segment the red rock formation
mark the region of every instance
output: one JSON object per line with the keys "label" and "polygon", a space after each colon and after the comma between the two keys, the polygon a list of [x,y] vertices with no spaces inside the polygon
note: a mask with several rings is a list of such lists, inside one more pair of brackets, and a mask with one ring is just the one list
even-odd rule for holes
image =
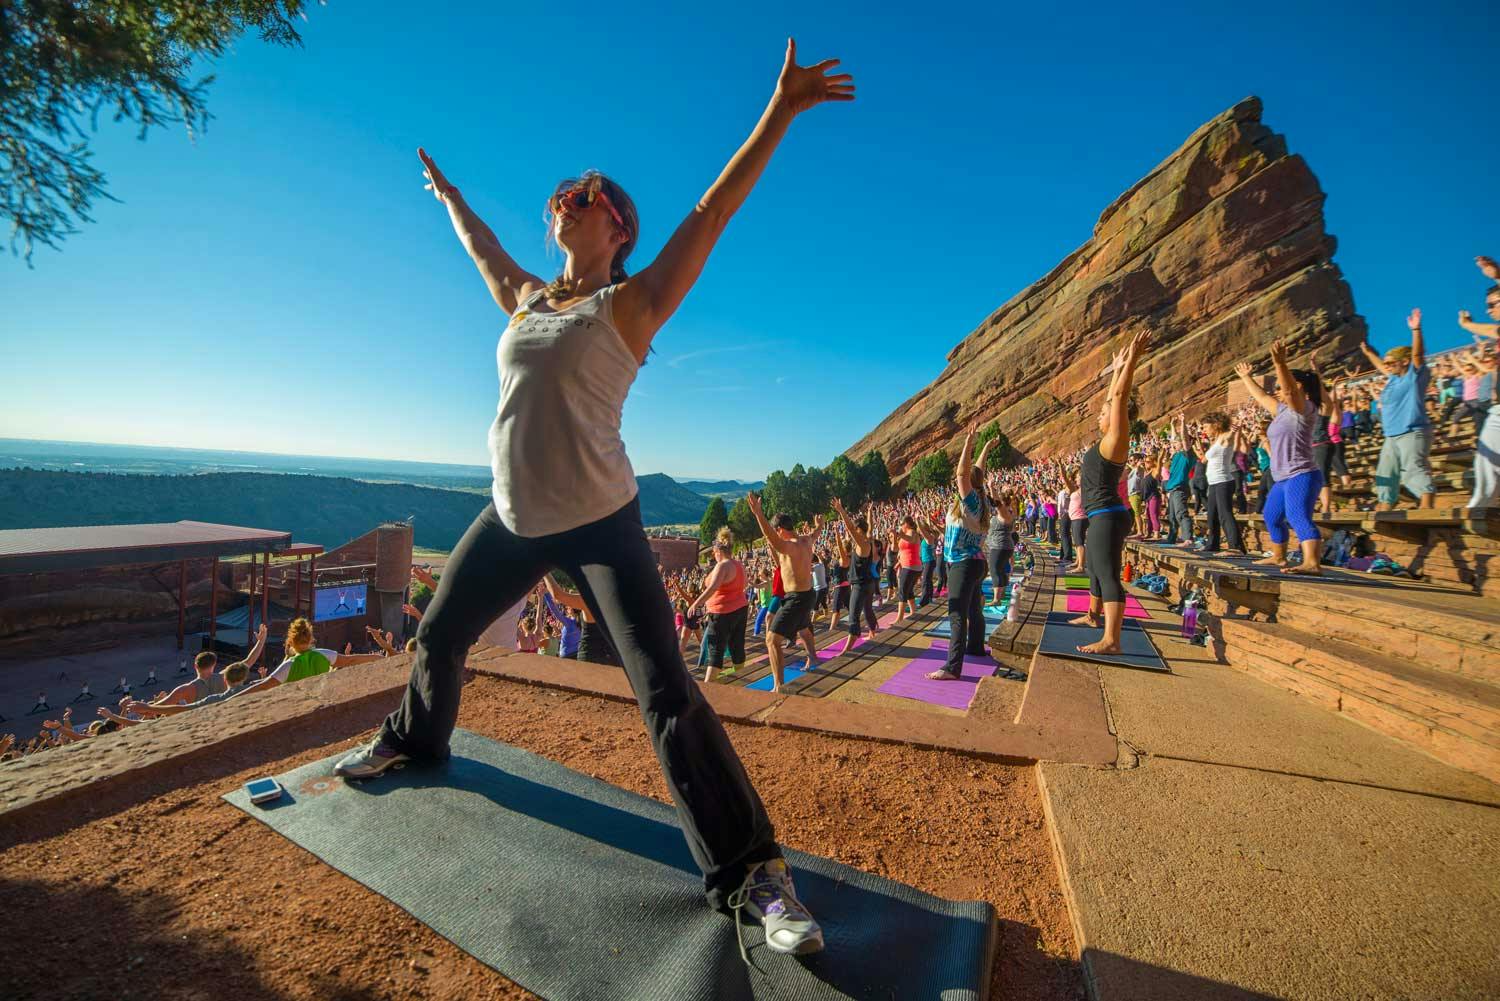
{"label": "red rock formation", "polygon": [[1365,335],[1364,320],[1355,313],[1350,289],[1332,260],[1336,240],[1323,230],[1323,193],[1303,158],[1287,153],[1285,139],[1260,124],[1261,102],[1252,96],[1202,126],[1180,148],[1103,212],[1091,239],[1038,281],[1010,300],[950,351],[946,370],[847,451],[855,459],[878,448],[895,476],[941,446],[951,453],[968,422],[997,419],[1015,448],[1036,458],[1071,450],[1090,440],[1103,386],[1099,380],[1115,351],[1142,326],[1152,332],[1151,351],[1136,377],[1142,417],[1154,424],[1179,408],[1194,413],[1222,404],[1234,364],[1247,358],[1268,372],[1267,346],[1280,336],[1297,356],[1319,347],[1327,363],[1353,353]]}

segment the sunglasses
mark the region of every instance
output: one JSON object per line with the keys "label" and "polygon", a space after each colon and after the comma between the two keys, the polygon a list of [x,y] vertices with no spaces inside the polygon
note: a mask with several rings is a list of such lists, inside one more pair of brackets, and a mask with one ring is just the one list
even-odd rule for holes
{"label": "sunglasses", "polygon": [[560,190],[553,195],[549,206],[554,215],[559,213],[562,207],[566,206],[575,209],[583,210],[591,207],[597,202],[602,203],[609,211],[614,221],[622,230],[626,229],[623,218],[607,195],[601,190],[595,190],[585,186],[577,186],[564,190]]}

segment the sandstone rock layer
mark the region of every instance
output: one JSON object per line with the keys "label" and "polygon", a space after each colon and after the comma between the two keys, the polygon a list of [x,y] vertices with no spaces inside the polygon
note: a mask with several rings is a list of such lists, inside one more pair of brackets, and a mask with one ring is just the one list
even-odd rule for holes
{"label": "sandstone rock layer", "polygon": [[1325,364],[1353,353],[1365,335],[1364,320],[1355,313],[1350,289],[1332,260],[1336,241],[1324,231],[1322,190],[1303,158],[1287,153],[1285,139],[1261,124],[1261,101],[1252,96],[1202,126],[1173,154],[1104,210],[1090,240],[998,310],[950,351],[945,371],[848,450],[856,460],[872,448],[882,451],[894,477],[940,446],[953,453],[968,422],[997,419],[1016,449],[1033,459],[1054,456],[1092,441],[1106,371],[1113,353],[1142,328],[1152,332],[1151,350],[1136,379],[1142,417],[1153,425],[1178,408],[1195,414],[1223,404],[1234,364],[1247,359],[1267,372],[1267,347],[1278,337],[1287,341],[1295,359],[1316,348]]}

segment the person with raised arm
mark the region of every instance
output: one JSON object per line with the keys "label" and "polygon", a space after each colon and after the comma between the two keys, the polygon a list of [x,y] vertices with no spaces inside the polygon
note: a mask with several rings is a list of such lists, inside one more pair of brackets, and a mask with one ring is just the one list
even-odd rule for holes
{"label": "person with raised arm", "polygon": [[747,503],[777,562],[785,594],[771,619],[767,632],[767,647],[773,682],[772,692],[779,692],[784,681],[785,646],[801,640],[807,651],[806,670],[812,670],[818,662],[812,624],[812,613],[815,600],[811,571],[813,546],[822,529],[822,517],[817,515],[812,532],[796,534],[792,517],[784,512],[769,520],[764,515],[760,496],[753,491],[747,495]]}
{"label": "person with raised arm", "polygon": [[[1320,575],[1321,535],[1312,517],[1322,488],[1322,475],[1315,460],[1312,443],[1317,423],[1323,420],[1321,381],[1312,370],[1290,368],[1284,344],[1279,339],[1271,344],[1270,355],[1277,377],[1276,396],[1267,393],[1252,376],[1249,363],[1236,365],[1236,373],[1252,399],[1274,417],[1266,432],[1270,448],[1272,484],[1262,511],[1272,554],[1256,564],[1280,567],[1284,573]],[[1297,533],[1303,562],[1295,567],[1287,565],[1288,526]]]}
{"label": "person with raised arm", "polygon": [[949,579],[948,604],[949,637],[947,658],[943,668],[930,672],[926,676],[933,680],[954,680],[961,677],[964,656],[986,656],[981,584],[988,569],[983,555],[985,535],[990,521],[989,502],[982,489],[984,481],[982,470],[974,461],[973,443],[978,424],[971,422],[965,436],[954,475],[955,495],[945,515],[944,547]]}
{"label": "person with raised arm", "polygon": [[924,538],[915,519],[910,515],[905,515],[899,527],[890,529],[890,550],[898,552],[898,584],[897,588],[898,610],[897,621],[916,614],[916,585],[922,570],[921,547]]}
{"label": "person with raised arm", "polygon": [[852,77],[830,72],[838,60],[798,66],[791,38],[771,100],[748,138],[649,265],[633,276],[624,267],[640,231],[635,207],[621,185],[595,170],[560,183],[545,201],[550,235],[567,254],[562,272],[550,282],[521,269],[424,150],[420,152],[430,190],[441,203],[494,300],[510,319],[498,342],[499,404],[489,435],[493,481],[490,501],[455,548],[417,634],[418,646],[406,695],[369,746],[340,761],[335,771],[349,778],[371,778],[406,759],[445,760],[457,716],[466,651],[490,622],[525,596],[545,572],[559,567],[577,582],[583,600],[617,646],[711,906],[746,912],[765,926],[766,943],[774,952],[807,953],[822,949],[822,930],[799,900],[768,815],[714,711],[689,673],[676,643],[672,609],[643,528],[637,484],[620,432],[623,404],[656,336],[692,289],[714,248],[799,115],[823,103],[854,100]]}
{"label": "person with raised arm", "polygon": [[552,615],[560,622],[570,618],[577,624],[576,659],[582,662],[618,667],[622,666],[610,635],[593,616],[580,591],[565,586],[550,573],[542,578],[545,591],[543,599]]}
{"label": "person with raised arm", "polygon": [[1435,488],[1430,473],[1429,457],[1433,429],[1424,407],[1432,373],[1425,363],[1421,309],[1413,309],[1407,320],[1411,335],[1411,345],[1400,345],[1379,356],[1364,341],[1360,345],[1361,350],[1378,371],[1386,372],[1387,378],[1378,400],[1384,437],[1375,474],[1377,511],[1391,511],[1398,502],[1403,485],[1418,499],[1418,507],[1433,508]]}
{"label": "person with raised arm", "polygon": [[[1171,438],[1173,449],[1163,490],[1167,493],[1169,530],[1165,542],[1187,548],[1194,546],[1194,529],[1189,507],[1190,481],[1197,458],[1188,430],[1185,414],[1179,412],[1171,421]],[[1179,532],[1183,537],[1179,542]]]}
{"label": "person with raised arm", "polygon": [[1242,450],[1243,443],[1239,431],[1233,427],[1229,415],[1216,411],[1206,415],[1203,419],[1212,437],[1205,456],[1210,493],[1208,513],[1208,536],[1201,553],[1218,553],[1222,537],[1232,551],[1244,552],[1240,527],[1234,513],[1233,500],[1236,484],[1234,476],[1233,459],[1235,452]]}
{"label": "person with raised arm", "polygon": [[1101,438],[1085,452],[1080,465],[1080,489],[1088,522],[1085,560],[1089,579],[1090,602],[1088,612],[1071,622],[1105,630],[1102,638],[1094,643],[1078,646],[1079,653],[1119,654],[1124,608],[1124,592],[1121,581],[1123,549],[1133,523],[1123,478],[1129,451],[1129,431],[1138,414],[1132,391],[1135,370],[1146,345],[1148,334],[1141,330],[1113,358],[1110,381],[1098,419]]}
{"label": "person with raised arm", "polygon": [[861,632],[861,616],[867,621],[872,638],[879,633],[878,621],[873,606],[875,585],[871,575],[874,551],[870,535],[870,522],[866,515],[851,519],[839,498],[835,497],[832,502],[849,540],[850,560],[849,570],[850,588],[848,619],[848,636],[844,645],[836,656],[842,656],[857,642]]}
{"label": "person with raised arm", "polygon": [[835,630],[842,614],[849,609],[852,586],[850,578],[851,558],[850,542],[844,533],[845,529],[842,524],[837,524],[833,544],[834,548],[830,564],[832,594],[830,604],[831,608],[828,630]]}

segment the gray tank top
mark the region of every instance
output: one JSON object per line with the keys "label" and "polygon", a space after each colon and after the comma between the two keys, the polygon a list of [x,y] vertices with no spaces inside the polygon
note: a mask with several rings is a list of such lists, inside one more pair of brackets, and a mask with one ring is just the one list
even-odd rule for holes
{"label": "gray tank top", "polygon": [[501,390],[497,415],[489,431],[494,503],[501,522],[518,536],[535,537],[551,535],[594,522],[620,509],[635,497],[638,488],[620,433],[623,403],[641,367],[613,326],[612,299],[617,287],[610,284],[583,301],[558,312],[547,310],[541,289],[519,305],[496,348]]}
{"label": "gray tank top", "polygon": [[992,514],[985,539],[985,549],[991,551],[1001,551],[1013,548],[1010,526],[996,509]]}

